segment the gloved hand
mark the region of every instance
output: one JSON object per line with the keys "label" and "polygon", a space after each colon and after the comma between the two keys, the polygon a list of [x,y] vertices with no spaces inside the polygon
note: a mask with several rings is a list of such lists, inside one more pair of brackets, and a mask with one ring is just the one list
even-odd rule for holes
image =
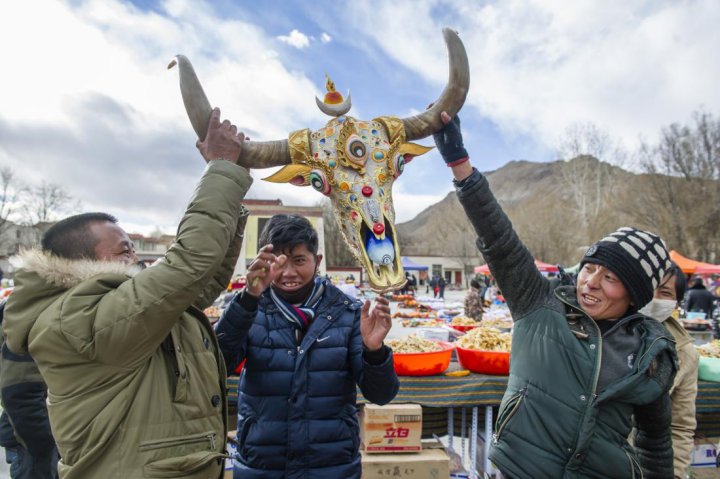
{"label": "gloved hand", "polygon": [[455,116],[452,120],[446,122],[448,115],[443,111],[442,118],[446,124],[444,128],[433,135],[437,148],[444,160],[447,166],[455,166],[468,160],[469,155],[463,144],[463,140],[460,125],[460,120],[459,116]]}

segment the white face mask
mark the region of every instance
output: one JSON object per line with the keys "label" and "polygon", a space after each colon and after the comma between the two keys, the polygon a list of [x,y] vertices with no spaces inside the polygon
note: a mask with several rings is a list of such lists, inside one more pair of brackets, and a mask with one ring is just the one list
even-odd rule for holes
{"label": "white face mask", "polygon": [[654,299],[638,312],[662,322],[672,315],[676,307],[676,300],[658,299]]}

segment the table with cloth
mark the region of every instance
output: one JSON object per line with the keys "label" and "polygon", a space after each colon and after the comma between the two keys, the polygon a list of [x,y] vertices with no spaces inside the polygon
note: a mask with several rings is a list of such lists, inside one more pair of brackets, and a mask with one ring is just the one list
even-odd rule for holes
{"label": "table with cloth", "polygon": [[[493,419],[493,407],[499,406],[506,388],[508,380],[508,376],[491,376],[471,373],[466,376],[458,377],[442,375],[419,377],[400,376],[400,391],[392,403],[416,403],[423,406],[423,435],[435,433],[440,435],[449,434],[451,443],[454,432],[460,427],[461,438],[465,439],[465,416],[468,412],[472,415],[469,430],[471,471],[475,471],[479,407],[485,407],[485,455],[484,470],[490,470],[488,456],[490,441],[486,438],[492,438]],[[696,433],[709,437],[720,436],[720,383],[699,381],[696,403],[698,424]],[[231,405],[236,405],[238,377],[231,377],[228,381],[229,392],[228,399]],[[358,404],[368,403],[358,388]],[[455,371],[460,369],[457,363],[452,363],[448,371]]]}

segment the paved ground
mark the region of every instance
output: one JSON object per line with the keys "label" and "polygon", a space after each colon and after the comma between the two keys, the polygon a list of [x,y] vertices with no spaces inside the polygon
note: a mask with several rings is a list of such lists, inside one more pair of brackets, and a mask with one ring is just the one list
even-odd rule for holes
{"label": "paved ground", "polygon": [[[403,337],[417,331],[418,328],[406,328],[401,325],[401,319],[393,319],[393,326],[387,338],[394,338]],[[465,295],[465,291],[445,291],[445,297],[446,303],[458,302],[462,302]],[[4,459],[4,449],[0,458],[0,479],[10,479],[9,468]],[[397,302],[391,302],[391,307],[393,314],[399,310]]]}

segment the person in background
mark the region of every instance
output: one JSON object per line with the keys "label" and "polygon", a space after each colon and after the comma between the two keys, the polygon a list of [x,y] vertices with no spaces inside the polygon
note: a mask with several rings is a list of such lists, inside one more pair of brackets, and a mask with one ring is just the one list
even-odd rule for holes
{"label": "person in background", "polygon": [[437,276],[433,276],[431,281],[430,282],[430,287],[433,291],[434,295],[434,298],[437,298],[439,290],[438,285],[438,280]]}
{"label": "person in background", "polygon": [[389,301],[378,295],[377,306],[371,311],[370,302],[355,301],[317,275],[322,256],[318,251],[318,234],[307,219],[296,215],[276,215],[268,221],[260,236],[260,251],[248,270],[248,285],[225,310],[216,328],[227,370],[233,371],[245,360],[238,388],[238,453],[234,461],[234,479],[330,478],[357,479],[361,478],[361,457],[359,451],[359,425],[356,413],[357,386],[368,401],[381,405],[390,402],[399,391],[399,382],[393,366],[392,350],[382,343],[391,327]]}
{"label": "person in background", "polygon": [[686,302],[686,312],[692,312],[705,313],[705,318],[713,324],[714,335],[715,339],[720,339],[720,323],[712,317],[714,305],[715,297],[705,286],[701,277],[695,277],[692,285],[689,289]]}
{"label": "person in background", "polygon": [[54,479],[58,477],[57,466],[59,455],[51,430],[47,408],[47,387],[41,375],[37,365],[29,354],[17,355],[10,352],[5,344],[2,327],[2,322],[6,303],[4,299],[0,305],[0,393],[3,411],[0,421],[0,445],[6,448],[6,461],[11,464],[10,472],[13,479]]}
{"label": "person in background", "polygon": [[338,287],[343,293],[350,297],[354,300],[358,300],[360,296],[360,292],[352,278],[347,278],[344,284],[343,284]]}
{"label": "person in background", "polygon": [[698,388],[698,374],[699,354],[693,343],[693,339],[673,315],[676,309],[682,302],[686,289],[686,280],[682,270],[673,262],[670,270],[655,290],[653,300],[640,312],[663,323],[673,336],[676,342],[676,347],[679,364],[679,369],[670,392],[672,407],[672,434],[674,473],[675,479],[685,479],[688,475],[694,443],[694,436],[696,425],[696,399]]}
{"label": "person in background", "polygon": [[[654,319],[637,312],[653,299],[654,290],[670,268],[669,252],[659,236],[626,226],[598,240],[583,255],[577,286],[564,277],[552,280],[544,279],[491,190],[487,177],[471,165],[462,140],[459,118],[442,113],[440,118],[447,126],[433,137],[445,164],[452,169],[457,197],[477,235],[476,243],[504,295],[515,322],[513,336],[508,387],[504,395],[495,426],[489,457],[504,475],[513,479],[573,479],[577,478],[616,479],[667,479],[673,475],[670,390],[675,376],[677,364],[674,343],[665,327]],[[627,442],[634,425],[634,448]],[[572,224],[563,233],[573,235]]]}
{"label": "person in background", "polygon": [[444,293],[446,285],[447,284],[445,278],[441,275],[438,280],[437,287],[438,285],[438,292],[439,298],[444,299]]}
{"label": "person in background", "polygon": [[464,316],[472,318],[477,322],[481,322],[483,313],[482,302],[480,296],[480,284],[474,278],[471,282],[464,301]]}

